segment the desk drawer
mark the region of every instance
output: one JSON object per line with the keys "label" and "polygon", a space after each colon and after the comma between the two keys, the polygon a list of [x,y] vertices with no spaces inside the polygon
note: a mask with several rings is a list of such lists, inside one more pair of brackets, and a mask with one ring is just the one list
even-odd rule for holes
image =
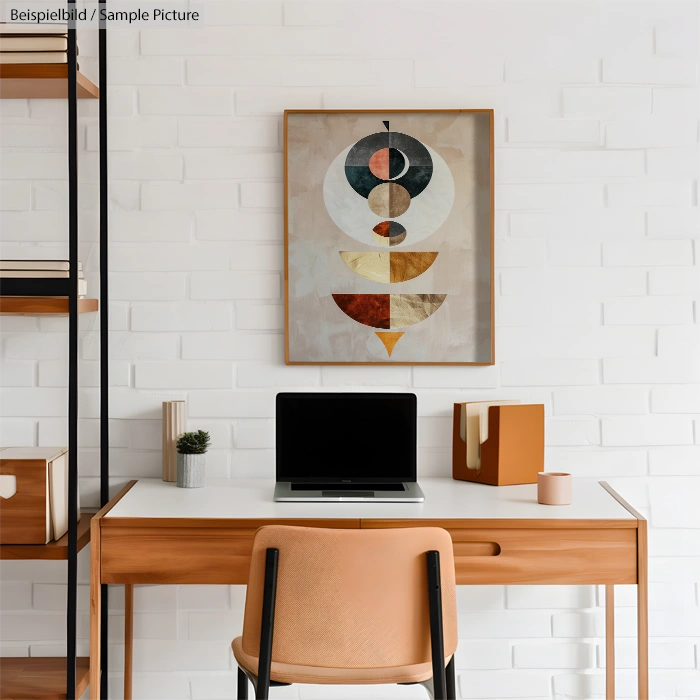
{"label": "desk drawer", "polygon": [[198,583],[223,584],[246,584],[255,528],[116,528],[108,527],[102,529],[102,583],[140,583],[177,584]]}
{"label": "desk drawer", "polygon": [[[457,584],[631,584],[637,582],[637,528],[594,529],[538,528],[466,528],[454,527],[454,522],[444,525],[453,539]],[[416,527],[415,521],[362,520],[362,527]],[[439,521],[423,521],[424,525],[443,527]]]}
{"label": "desk drawer", "polygon": [[123,519],[103,522],[101,529],[101,574],[103,583],[204,584],[246,584],[254,535],[260,526],[276,524],[352,528],[359,528],[359,520],[307,521],[235,521],[231,522],[194,520],[188,525],[176,525],[154,519],[140,519],[140,524]]}
{"label": "desk drawer", "polygon": [[[637,527],[615,528],[543,528],[461,527],[454,521],[362,520],[361,527],[368,528],[434,526],[447,529],[453,539],[457,584],[630,584],[637,582]],[[101,530],[102,548],[101,565],[103,583],[216,584],[246,584],[254,534],[261,525],[276,523],[272,521],[239,521],[234,524],[214,524],[197,520],[188,526],[169,524],[164,521],[143,519],[140,525],[133,522],[103,522]],[[360,521],[287,521],[276,524],[349,528],[360,527]]]}

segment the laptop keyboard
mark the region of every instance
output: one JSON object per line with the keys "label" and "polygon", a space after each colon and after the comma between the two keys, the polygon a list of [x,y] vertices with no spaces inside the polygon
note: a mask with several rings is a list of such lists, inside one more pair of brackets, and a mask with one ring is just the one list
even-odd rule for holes
{"label": "laptop keyboard", "polygon": [[[323,496],[333,496],[338,495],[363,496],[368,495],[367,492],[384,491],[401,492],[406,490],[402,483],[378,484],[322,484],[318,483],[298,484],[291,484],[291,491],[324,491]],[[364,490],[365,493],[356,493]]]}

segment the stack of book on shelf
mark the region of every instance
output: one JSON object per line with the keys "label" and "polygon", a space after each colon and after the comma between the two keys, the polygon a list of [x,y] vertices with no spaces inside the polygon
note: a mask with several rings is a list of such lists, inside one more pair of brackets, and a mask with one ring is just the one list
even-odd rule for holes
{"label": "stack of book on shelf", "polygon": [[[69,261],[63,260],[0,260],[0,296],[22,296],[65,297],[69,296]],[[86,297],[87,287],[83,274],[82,264],[78,263],[79,274],[78,289],[80,298]]]}
{"label": "stack of book on shelf", "polygon": [[60,24],[37,25],[31,24],[14,24],[0,23],[0,64],[67,64],[67,24]]}

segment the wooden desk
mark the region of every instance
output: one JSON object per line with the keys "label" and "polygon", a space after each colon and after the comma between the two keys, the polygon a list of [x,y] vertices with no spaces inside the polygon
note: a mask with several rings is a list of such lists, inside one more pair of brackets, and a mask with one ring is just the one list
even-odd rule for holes
{"label": "wooden desk", "polygon": [[[457,584],[606,584],[606,697],[614,699],[614,584],[638,584],[638,698],[648,700],[647,549],[647,522],[605,483],[575,479],[572,506],[543,506],[536,503],[536,485],[497,487],[427,477],[419,481],[427,497],[423,504],[355,503],[273,503],[273,486],[268,480],[209,480],[204,489],[178,489],[175,485],[152,479],[129,483],[92,521],[90,699],[99,699],[100,657],[100,584],[126,584],[125,699],[131,698],[132,608],[133,584],[246,584],[253,538],[257,528],[269,523],[338,528],[371,528],[437,526],[448,529],[454,544]],[[232,638],[240,631],[230,630]]]}

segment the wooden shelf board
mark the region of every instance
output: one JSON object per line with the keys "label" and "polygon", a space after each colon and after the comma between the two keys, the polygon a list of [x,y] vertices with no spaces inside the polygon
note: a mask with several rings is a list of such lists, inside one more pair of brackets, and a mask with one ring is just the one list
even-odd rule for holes
{"label": "wooden shelf board", "polygon": [[[6,657],[0,659],[0,700],[66,700],[66,657],[30,657],[18,658]],[[76,665],[77,669],[76,680],[76,699],[81,697],[89,683],[89,657],[78,657]]]}
{"label": "wooden shelf board", "polygon": [[[0,315],[41,315],[68,316],[69,297],[51,297],[29,296],[25,297],[13,296],[0,296]],[[83,298],[78,300],[78,313],[89,313],[98,311],[98,300],[91,298]]]}
{"label": "wooden shelf board", "polygon": [[[68,556],[68,533],[56,541],[52,541],[44,545],[34,545],[0,544],[0,560],[66,560]],[[90,522],[94,514],[94,511],[82,511],[78,526],[77,547],[79,552],[90,542]]]}
{"label": "wooden shelf board", "polygon": [[[0,98],[21,99],[67,99],[68,83],[68,64],[1,64],[0,69]],[[77,96],[81,99],[97,99],[99,95],[99,88],[84,75],[78,71],[77,76]]]}

